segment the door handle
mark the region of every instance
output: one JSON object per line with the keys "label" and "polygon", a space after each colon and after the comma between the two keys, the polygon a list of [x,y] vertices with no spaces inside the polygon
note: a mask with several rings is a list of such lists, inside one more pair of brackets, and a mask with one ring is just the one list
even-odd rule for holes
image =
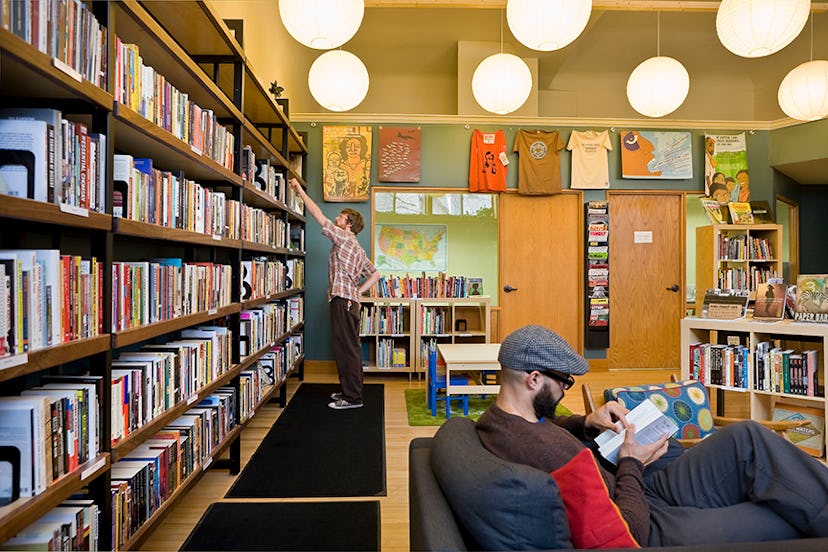
{"label": "door handle", "polygon": [[518,289],[519,288],[515,288],[508,284],[507,284],[503,287],[503,291],[507,293],[509,293],[513,291],[517,291]]}
{"label": "door handle", "polygon": [[675,284],[674,283],[671,287],[667,287],[666,290],[674,292],[678,292],[680,288],[679,289],[679,285]]}

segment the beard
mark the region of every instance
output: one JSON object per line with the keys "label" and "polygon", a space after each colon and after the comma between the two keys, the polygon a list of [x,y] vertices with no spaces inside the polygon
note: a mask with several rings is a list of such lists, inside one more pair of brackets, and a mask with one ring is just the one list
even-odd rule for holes
{"label": "beard", "polygon": [[551,418],[555,416],[555,411],[557,406],[560,401],[560,398],[555,398],[552,391],[551,386],[548,382],[545,382],[543,386],[533,399],[533,407],[535,414],[538,419],[545,418]]}

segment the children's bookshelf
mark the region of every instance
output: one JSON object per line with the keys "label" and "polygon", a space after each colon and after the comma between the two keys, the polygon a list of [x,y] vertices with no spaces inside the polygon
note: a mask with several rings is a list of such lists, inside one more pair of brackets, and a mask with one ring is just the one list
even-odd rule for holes
{"label": "children's bookshelf", "polygon": [[[60,184],[48,197],[0,195],[0,247],[6,251],[51,250],[77,264],[79,272],[65,275],[66,297],[46,316],[32,309],[26,323],[43,320],[43,337],[0,356],[0,375],[6,399],[71,376],[89,378],[82,394],[55,402],[98,414],[96,446],[90,436],[83,460],[62,460],[68,467],[62,474],[34,463],[42,488],[0,508],[0,543],[8,540],[73,495],[82,491],[98,506],[98,549],[136,549],[173,503],[191,489],[211,465],[240,469],[240,432],[259,408],[275,397],[284,405],[286,376],[303,373],[304,208],[283,186],[290,176],[305,184],[299,161],[308,153],[304,138],[290,125],[287,102],[272,99],[237,41],[208,1],[70,3],[89,34],[78,41],[71,38],[63,54],[33,34],[31,2],[21,3],[10,28],[0,28],[4,108],[45,107],[57,114],[57,123],[73,129],[74,143],[87,158],[77,167],[80,180]],[[140,517],[130,516],[123,493],[139,481],[125,476],[126,458],[174,458],[171,471],[162,464],[169,482]],[[124,409],[115,408],[129,377],[141,382],[151,368],[167,392],[139,400],[125,392]],[[54,315],[66,320],[72,331],[57,337],[44,329]],[[116,154],[135,160],[115,190]],[[265,184],[255,179],[254,159],[274,169]],[[183,426],[195,419],[209,420],[210,432],[197,421],[192,432]],[[91,74],[83,74],[87,60],[102,60]],[[99,384],[98,408],[85,401]],[[92,436],[92,426],[79,422],[71,427]],[[130,359],[140,368],[114,369]],[[66,23],[48,19],[50,29]],[[36,294],[30,278],[26,292]],[[139,500],[138,486],[128,491]],[[192,289],[195,299],[182,299]]]}

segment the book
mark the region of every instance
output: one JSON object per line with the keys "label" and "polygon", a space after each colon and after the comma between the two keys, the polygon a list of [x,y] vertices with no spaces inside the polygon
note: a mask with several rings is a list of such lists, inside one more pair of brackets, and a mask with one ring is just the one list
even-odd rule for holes
{"label": "book", "polygon": [[769,283],[763,283],[757,287],[753,313],[753,318],[760,320],[781,320],[784,315],[785,298],[787,290],[785,284]]}
{"label": "book", "polygon": [[737,319],[745,316],[749,298],[749,290],[738,290],[713,288],[705,291],[701,315],[702,318],[719,319]]}
{"label": "book", "polygon": [[728,202],[728,207],[732,224],[745,225],[752,224],[754,223],[754,219],[751,208],[750,203],[746,202]]}
{"label": "book", "polygon": [[753,218],[755,224],[771,224],[775,223],[775,219],[768,202],[766,201],[763,200],[759,201],[749,201]]}
{"label": "book", "polygon": [[[664,415],[651,400],[644,400],[632,410],[626,414],[626,419],[629,424],[635,424],[635,435],[636,441],[641,444],[650,444],[655,442],[665,434],[674,435],[678,430],[678,426],[674,421]],[[616,424],[619,433],[607,429],[594,439],[599,446],[599,451],[607,460],[617,465],[618,452],[626,437],[626,430],[619,420]]]}
{"label": "book", "polygon": [[478,296],[483,295],[483,277],[467,277],[468,289],[468,296]]}
{"label": "book", "polygon": [[722,224],[726,221],[723,215],[721,207],[717,200],[706,197],[700,197],[699,199],[709,219],[712,224]]}
{"label": "book", "polygon": [[805,426],[784,431],[784,437],[798,447],[811,456],[820,457],[824,454],[825,446],[824,432],[825,428],[825,422],[823,409],[779,402],[773,409],[773,421],[796,421],[807,420],[811,423]]}
{"label": "book", "polygon": [[793,310],[795,320],[799,322],[805,322],[828,323],[828,274],[800,274],[797,278],[796,292]]}
{"label": "book", "polygon": [[[54,151],[51,152],[51,174],[49,170],[50,146],[48,125],[45,121],[26,119],[0,119],[0,194],[46,202],[48,198],[49,177],[54,178]],[[54,137],[50,143],[54,147]]]}

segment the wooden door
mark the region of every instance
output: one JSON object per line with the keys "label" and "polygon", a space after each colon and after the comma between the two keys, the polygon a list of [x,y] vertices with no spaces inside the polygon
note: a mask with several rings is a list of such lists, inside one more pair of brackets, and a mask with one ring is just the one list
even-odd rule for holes
{"label": "wooden door", "polygon": [[[581,193],[565,193],[552,196],[523,196],[511,193],[500,195],[500,253],[499,268],[500,294],[499,339],[525,324],[539,324],[554,330],[577,350],[582,352],[583,332],[583,212]],[[506,286],[516,289],[505,293]]]}
{"label": "wooden door", "polygon": [[684,217],[682,197],[680,192],[610,192],[608,196],[610,211],[609,253],[610,293],[610,347],[608,353],[608,365],[609,369],[680,368],[680,320],[684,314],[685,289],[683,273],[684,237]]}

